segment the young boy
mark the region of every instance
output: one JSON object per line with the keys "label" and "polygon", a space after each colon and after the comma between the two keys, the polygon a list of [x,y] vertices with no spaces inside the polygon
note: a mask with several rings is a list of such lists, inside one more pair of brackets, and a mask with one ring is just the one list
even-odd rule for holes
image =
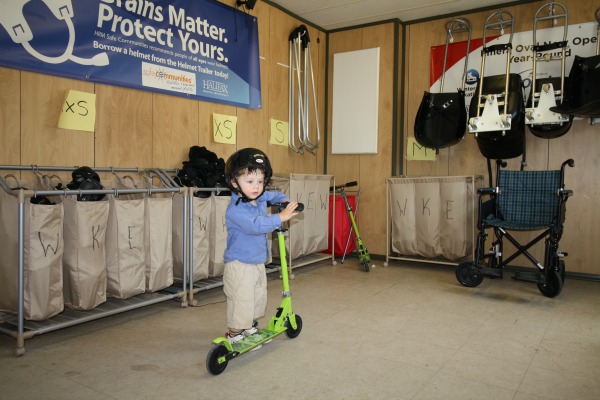
{"label": "young boy", "polygon": [[[232,344],[257,332],[257,319],[265,315],[267,296],[265,263],[268,259],[268,243],[267,233],[272,232],[283,223],[299,213],[295,211],[298,204],[279,192],[264,192],[272,175],[271,165],[265,153],[255,148],[245,148],[234,153],[228,160],[225,167],[225,175],[228,186],[232,190],[231,201],[226,212],[226,224],[228,233],[227,246],[224,255],[225,266],[223,278],[225,294],[227,298],[227,316],[228,330],[226,336]],[[267,215],[267,201],[278,202],[290,201],[286,208],[278,214]]]}

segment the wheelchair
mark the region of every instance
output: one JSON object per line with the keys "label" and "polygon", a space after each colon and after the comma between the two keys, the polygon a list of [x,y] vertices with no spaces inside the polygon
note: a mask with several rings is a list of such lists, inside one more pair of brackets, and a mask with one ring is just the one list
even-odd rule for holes
{"label": "wheelchair", "polygon": [[[478,218],[478,230],[475,260],[460,263],[456,269],[456,279],[465,287],[475,287],[482,283],[484,277],[503,278],[503,268],[520,255],[525,255],[535,266],[534,271],[516,269],[513,279],[536,283],[539,290],[543,295],[552,298],[560,294],[564,285],[565,273],[565,262],[561,259],[569,254],[559,251],[559,244],[563,231],[563,225],[565,220],[566,202],[573,192],[564,188],[565,166],[574,167],[574,162],[571,158],[562,163],[560,170],[540,171],[517,171],[503,170],[507,163],[497,159],[496,188],[478,188],[479,203]],[[522,246],[509,231],[539,231],[543,231]],[[531,247],[545,239],[544,263],[539,262],[529,251]],[[508,257],[504,258],[504,238],[515,246],[516,251]],[[484,254],[484,250],[488,236],[488,230],[492,230],[494,235],[490,250]]]}

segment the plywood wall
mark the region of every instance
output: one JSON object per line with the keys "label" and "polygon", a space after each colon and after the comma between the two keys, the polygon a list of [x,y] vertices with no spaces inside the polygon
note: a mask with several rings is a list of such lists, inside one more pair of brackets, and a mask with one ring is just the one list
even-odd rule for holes
{"label": "plywood wall", "polygon": [[[259,40],[261,71],[262,109],[254,110],[144,91],[100,84],[0,67],[0,164],[5,165],[87,166],[100,167],[178,168],[188,157],[189,148],[194,145],[204,146],[225,159],[240,147],[258,147],[268,154],[277,173],[324,173],[324,147],[318,148],[317,155],[297,154],[289,148],[269,144],[270,118],[288,121],[288,81],[289,35],[301,22],[260,1],[250,13],[259,20]],[[57,128],[58,117],[66,92],[72,89],[96,94],[97,111],[95,132],[74,131]],[[326,36],[324,32],[309,27],[320,125],[324,130],[325,90]],[[214,143],[212,113],[237,116],[237,145],[229,145]],[[311,125],[316,126],[316,117],[311,112]],[[222,1],[234,7],[235,0]]]}
{"label": "plywood wall", "polygon": [[[594,261],[597,257],[594,250],[600,240],[600,213],[595,205],[600,194],[599,180],[600,174],[600,125],[590,125],[588,119],[574,122],[570,131],[562,137],[554,139],[541,139],[526,131],[528,169],[558,169],[561,163],[568,158],[575,158],[575,168],[567,169],[565,185],[576,193],[567,203],[567,216],[564,235],[559,249],[570,254],[565,260],[568,271],[598,275],[600,271],[600,264]],[[445,44],[444,25],[448,19],[435,20],[407,26],[406,56],[405,121],[402,138],[405,142],[413,133],[414,119],[424,91],[428,90],[429,74],[429,53],[431,46]],[[465,140],[454,146],[441,150],[436,161],[404,161],[404,173],[411,176],[454,175],[487,174],[486,160],[478,150],[475,138],[467,133]],[[568,8],[569,24],[574,24],[594,21],[594,10],[600,5],[597,0],[565,0],[561,2]],[[535,11],[547,2],[541,1],[507,8],[515,17],[515,32],[532,31]],[[484,20],[496,10],[461,15],[470,19],[473,24],[473,38],[482,38]],[[520,158],[509,160],[509,168],[518,168]]]}
{"label": "plywood wall", "polygon": [[[329,34],[329,77],[333,70],[333,55],[337,53],[380,47],[379,92],[377,146],[377,154],[354,154],[350,155],[340,154],[328,155],[327,171],[335,176],[336,184],[342,184],[351,181],[358,181],[360,190],[359,215],[359,222],[361,238],[370,252],[376,254],[386,254],[385,225],[386,221],[385,198],[385,178],[390,176],[392,169],[392,153],[394,133],[394,97],[397,93],[394,87],[395,54],[394,49],[397,23],[392,22]],[[329,115],[331,116],[332,104],[332,78],[329,82]],[[328,121],[328,130],[331,131],[331,117]],[[331,138],[329,138],[329,148],[331,148]],[[356,75],[357,80],[362,78]]]}

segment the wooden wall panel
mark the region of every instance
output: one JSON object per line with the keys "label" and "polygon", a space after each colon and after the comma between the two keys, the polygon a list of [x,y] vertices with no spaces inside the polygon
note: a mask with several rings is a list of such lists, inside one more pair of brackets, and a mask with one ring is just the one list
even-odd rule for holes
{"label": "wooden wall panel", "polygon": [[[393,101],[395,93],[393,84],[394,72],[394,41],[389,39],[394,37],[395,25],[392,23],[364,28],[363,45],[366,48],[380,47],[379,108],[377,154],[360,156],[360,175],[359,180],[361,191],[360,207],[361,235],[371,252],[378,254],[386,254],[386,237],[385,233],[386,215],[385,206],[381,206],[386,197],[385,179],[390,176],[392,160],[391,156],[393,136]],[[366,225],[364,221],[370,221]]]}
{"label": "wooden wall panel", "polygon": [[[266,83],[269,86],[270,100],[268,112],[268,118],[284,121],[288,121],[289,105],[288,95],[289,79],[289,35],[298,26],[298,21],[279,10],[271,10],[270,27],[270,41],[268,65],[269,72],[272,79]],[[295,153],[292,149],[276,145],[267,146],[268,152],[273,168],[276,173],[286,175],[294,171],[294,160],[303,156]]]}
{"label": "wooden wall panel", "polygon": [[262,149],[267,150],[269,128],[268,113],[270,101],[270,97],[269,93],[270,69],[268,66],[268,61],[270,57],[270,49],[271,37],[269,28],[270,22],[271,7],[261,2],[257,2],[252,14],[258,18],[259,26],[259,40],[261,84],[261,92],[262,108],[257,110],[252,110],[239,107],[237,111],[238,119],[243,122],[238,126],[238,134],[237,149],[248,147],[258,147]]}
{"label": "wooden wall panel", "polygon": [[[197,104],[199,112],[198,131],[198,136],[196,145],[205,147],[225,159],[236,150],[236,145],[217,143],[214,138],[215,134],[215,125],[213,119],[213,114],[219,114],[229,116],[237,116],[237,108],[233,106],[202,101],[198,101]],[[238,119],[237,123],[238,129],[244,123]]]}
{"label": "wooden wall panel", "polygon": [[0,164],[5,165],[13,165],[21,163],[21,154],[20,150],[21,134],[20,122],[21,108],[21,101],[20,84],[21,72],[17,70],[0,67],[0,106],[0,145]]}
{"label": "wooden wall panel", "polygon": [[[272,9],[270,21],[270,58],[268,62],[271,79],[268,83],[269,87],[269,102],[268,119],[274,119],[288,122],[289,106],[289,64],[290,52],[289,37],[292,31],[302,24],[295,19],[279,10]],[[316,171],[316,163],[314,157],[306,152],[298,153],[287,147],[276,145],[268,145],[269,134],[267,131],[266,142],[266,149],[276,173],[286,175],[293,172],[322,173],[322,171]],[[301,146],[296,136],[295,147]],[[319,95],[322,103],[322,91]],[[309,37],[312,30],[309,29]]]}
{"label": "wooden wall panel", "polygon": [[[337,185],[354,180],[358,181],[361,192],[359,210],[359,215],[361,236],[370,252],[377,254],[386,254],[386,248],[385,225],[386,221],[385,198],[385,179],[391,174],[392,157],[394,98],[394,43],[395,27],[394,23],[385,23],[348,31],[337,32],[329,35],[330,45],[329,59],[330,63],[329,70],[331,75],[333,70],[334,54],[344,52],[379,47],[380,51],[379,88],[379,108],[377,154],[344,155],[340,154],[329,155],[328,162],[328,173],[335,175]],[[329,105],[330,115],[328,127],[331,131],[332,87],[332,80],[329,81]]]}
{"label": "wooden wall panel", "polygon": [[166,169],[181,168],[183,161],[188,160],[189,147],[198,144],[198,135],[199,113],[197,101],[180,97],[158,94],[154,94],[152,104],[152,166]]}
{"label": "wooden wall panel", "polygon": [[[68,91],[72,89],[90,93],[94,93],[94,85],[88,82],[50,76],[24,71],[21,74],[21,164],[26,165],[49,165],[56,166],[93,165],[94,157],[94,133],[76,130],[61,129],[57,127],[59,116]],[[101,118],[97,114],[96,128]]]}
{"label": "wooden wall panel", "polygon": [[153,94],[147,91],[135,90],[112,86],[97,84],[96,89],[97,112],[95,162],[95,166],[130,167],[147,168],[152,167],[152,127],[153,118],[152,100]]}
{"label": "wooden wall panel", "polygon": [[[338,32],[329,35],[329,59],[328,106],[328,114],[327,129],[329,133],[332,130],[333,78],[334,54],[351,51],[359,50],[364,48],[362,44],[363,33],[363,29],[357,29]],[[332,142],[330,134],[327,139],[329,152],[327,162],[327,172],[335,175],[337,184],[342,184],[346,182],[359,179],[359,156],[355,155],[331,154]]]}
{"label": "wooden wall panel", "polygon": [[[327,53],[327,35],[320,31],[315,31],[316,35],[311,32],[312,45],[311,46],[313,50],[311,52],[313,59],[314,72],[317,80],[316,84],[317,88],[317,98],[320,135],[320,141],[316,158],[315,173],[323,173],[325,170],[325,159],[326,153],[329,149],[327,146],[327,131],[326,115],[327,105],[325,96],[325,92],[327,87],[326,75],[328,54]],[[311,134],[311,138],[317,137]]]}

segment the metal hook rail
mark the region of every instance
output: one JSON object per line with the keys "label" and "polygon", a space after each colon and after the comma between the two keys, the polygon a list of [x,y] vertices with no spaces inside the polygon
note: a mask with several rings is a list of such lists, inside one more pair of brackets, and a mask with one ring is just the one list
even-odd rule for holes
{"label": "metal hook rail", "polygon": [[[321,138],[316,93],[314,74],[310,49],[310,38],[306,26],[302,25],[290,33],[289,42],[290,49],[289,60],[289,130],[288,135],[289,141],[289,147],[297,153],[303,154],[302,149],[306,149],[311,155],[316,155],[315,150],[319,147]],[[309,130],[309,87],[308,85],[309,75],[311,80],[312,88],[312,96],[315,118],[317,137],[314,142],[310,139]],[[297,134],[300,145],[296,145],[295,138]],[[298,89],[297,96],[295,90]]]}
{"label": "metal hook rail", "polygon": [[464,91],[465,88],[466,76],[468,68],[468,62],[472,32],[471,21],[465,18],[454,18],[446,23],[445,28],[447,33],[446,37],[446,41],[441,80],[440,83],[440,92],[443,92],[449,45],[449,44],[453,42],[453,34],[468,32],[466,53],[463,70],[461,90]]}
{"label": "metal hook rail", "polygon": [[[468,125],[469,131],[473,133],[493,131],[499,130],[499,126],[502,131],[511,129],[511,116],[508,112],[508,107],[510,67],[510,60],[512,48],[512,42],[514,30],[514,18],[512,12],[501,10],[494,13],[487,18],[484,25],[483,36],[483,43],[479,90],[477,94],[478,102],[476,113],[476,117],[470,118]],[[482,96],[485,68],[486,56],[506,52],[506,79],[504,93],[492,94]],[[493,30],[499,30],[501,36],[505,34],[505,29],[510,29],[509,42],[487,46],[487,32]],[[503,106],[503,110],[502,114],[499,113],[499,106]],[[484,100],[483,104],[480,102]]]}
{"label": "metal hook rail", "polygon": [[[569,117],[561,114],[550,111],[550,108],[556,106],[558,96],[558,104],[562,103],[564,98],[566,49],[568,44],[567,38],[568,30],[568,12],[565,6],[561,3],[552,1],[541,6],[537,11],[534,17],[533,36],[533,44],[532,48],[533,56],[533,61],[531,95],[531,108],[526,108],[525,119],[525,123],[530,125],[541,124],[562,124],[569,121]],[[561,75],[560,88],[554,88],[551,82],[543,85],[539,92],[536,92],[537,68],[537,61],[548,61],[557,60],[561,61]],[[557,25],[559,20],[563,20],[563,37],[561,41],[544,44],[538,44],[536,33],[538,28],[538,23],[544,21],[551,20],[553,25]],[[556,57],[549,52],[560,48],[560,56]],[[542,15],[545,11],[547,15]]]}

